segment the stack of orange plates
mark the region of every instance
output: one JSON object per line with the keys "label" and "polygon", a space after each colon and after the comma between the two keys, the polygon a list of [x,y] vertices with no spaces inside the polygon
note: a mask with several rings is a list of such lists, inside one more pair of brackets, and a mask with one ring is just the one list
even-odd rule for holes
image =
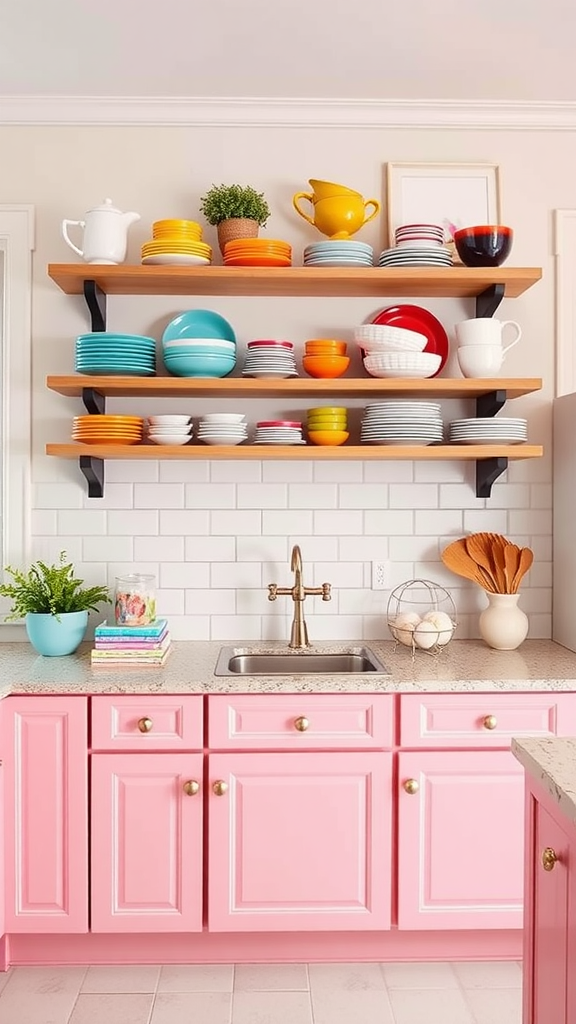
{"label": "stack of orange plates", "polygon": [[143,432],[143,418],[134,416],[93,414],[74,417],[72,439],[85,444],[115,444],[119,445],[136,444],[142,440]]}
{"label": "stack of orange plates", "polygon": [[201,225],[193,221],[174,219],[154,221],[152,226],[153,238],[141,246],[142,264],[161,265],[209,265],[212,258],[212,248],[202,241],[202,229]]}
{"label": "stack of orange plates", "polygon": [[253,238],[243,238],[230,241],[225,245],[224,256],[224,264],[230,266],[249,266],[282,267],[290,266],[292,251],[290,244],[280,240]]}

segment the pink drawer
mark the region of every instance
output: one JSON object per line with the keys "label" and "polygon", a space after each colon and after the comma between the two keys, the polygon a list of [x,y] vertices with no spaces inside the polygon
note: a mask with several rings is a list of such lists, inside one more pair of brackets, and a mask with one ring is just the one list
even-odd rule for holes
{"label": "pink drawer", "polygon": [[400,742],[403,747],[425,748],[430,747],[496,747],[509,748],[511,737],[569,735],[576,734],[576,694],[572,693],[490,693],[402,695],[400,699]]}
{"label": "pink drawer", "polygon": [[290,695],[264,695],[212,696],[208,697],[208,723],[209,745],[212,749],[324,750],[343,749],[378,749],[391,747],[393,739],[393,696],[385,694],[372,695],[314,695],[308,694]]}
{"label": "pink drawer", "polygon": [[95,696],[91,702],[91,749],[104,751],[123,750],[137,751],[176,750],[201,750],[203,746],[203,698],[199,695],[162,697],[157,695]]}

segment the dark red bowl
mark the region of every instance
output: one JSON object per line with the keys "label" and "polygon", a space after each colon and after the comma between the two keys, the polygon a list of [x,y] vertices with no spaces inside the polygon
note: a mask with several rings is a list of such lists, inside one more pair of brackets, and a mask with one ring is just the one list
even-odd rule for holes
{"label": "dark red bowl", "polygon": [[469,267],[497,267],[504,263],[510,253],[513,239],[513,229],[500,225],[478,225],[457,230],[454,234],[454,240],[457,251],[463,264]]}

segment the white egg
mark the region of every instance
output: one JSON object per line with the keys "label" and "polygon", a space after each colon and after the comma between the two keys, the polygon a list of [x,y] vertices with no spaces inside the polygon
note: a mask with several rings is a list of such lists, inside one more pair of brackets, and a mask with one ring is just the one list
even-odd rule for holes
{"label": "white egg", "polygon": [[416,645],[423,649],[430,649],[438,643],[438,629],[429,621],[421,621],[419,625],[414,629],[413,638]]}
{"label": "white egg", "polygon": [[453,635],[454,627],[453,621],[447,613],[440,611],[429,611],[423,617],[423,621],[431,623],[438,631],[438,638],[437,642],[439,646],[443,646],[447,644]]}
{"label": "white egg", "polygon": [[420,618],[416,613],[410,612],[404,612],[398,614],[391,625],[391,632],[395,639],[407,646],[412,646],[413,642],[413,634],[415,629],[420,623]]}

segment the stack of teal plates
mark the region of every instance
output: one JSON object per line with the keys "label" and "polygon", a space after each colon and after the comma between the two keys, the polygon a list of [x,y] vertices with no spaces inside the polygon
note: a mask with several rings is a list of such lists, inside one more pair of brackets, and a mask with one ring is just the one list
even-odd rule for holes
{"label": "stack of teal plates", "polygon": [[338,240],[334,239],[308,245],[304,250],[303,261],[305,266],[326,266],[359,267],[373,266],[373,248],[369,244],[343,239]]}
{"label": "stack of teal plates", "polygon": [[76,340],[75,369],[78,373],[94,375],[119,375],[142,376],[154,375],[156,371],[156,339],[144,336],[111,332],[90,332],[79,336]]}

